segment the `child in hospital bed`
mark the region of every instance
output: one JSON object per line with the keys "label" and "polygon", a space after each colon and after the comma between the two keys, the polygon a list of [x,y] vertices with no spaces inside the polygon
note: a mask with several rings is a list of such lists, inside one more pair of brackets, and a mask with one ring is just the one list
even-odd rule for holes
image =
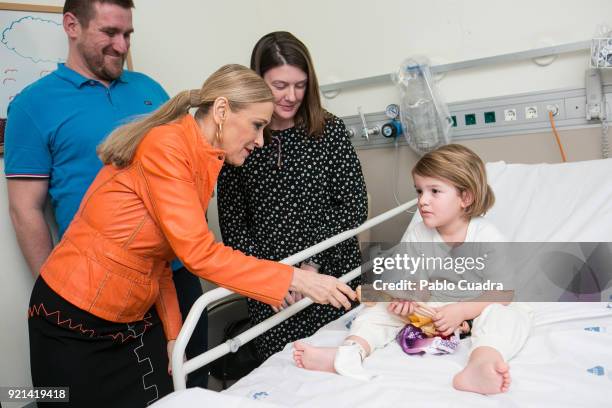
{"label": "child in hospital bed", "polygon": [[[482,216],[494,204],[494,195],[487,183],[485,167],[481,159],[469,149],[460,145],[452,144],[440,148],[423,156],[416,165],[412,172],[418,197],[418,208],[423,220],[409,228],[401,240],[405,242],[432,243],[446,243],[449,248],[459,246],[464,242],[504,242],[503,237],[492,224],[488,223]],[[508,362],[523,346],[531,330],[533,317],[531,311],[526,304],[503,301],[490,301],[500,299],[490,295],[503,292],[483,292],[479,297],[469,302],[429,302],[425,305],[436,312],[431,318],[439,335],[448,336],[463,326],[465,321],[473,318],[472,343],[468,363],[453,379],[453,385],[456,389],[484,394],[493,394],[507,391],[511,383]],[[305,369],[334,372],[351,377],[366,380],[373,378],[362,366],[362,361],[376,349],[384,347],[394,340],[406,322],[405,316],[413,313],[417,307],[415,302],[398,300],[387,304],[379,303],[362,309],[352,324],[349,335],[340,347],[316,347],[301,341],[295,341],[293,356],[297,366]]]}

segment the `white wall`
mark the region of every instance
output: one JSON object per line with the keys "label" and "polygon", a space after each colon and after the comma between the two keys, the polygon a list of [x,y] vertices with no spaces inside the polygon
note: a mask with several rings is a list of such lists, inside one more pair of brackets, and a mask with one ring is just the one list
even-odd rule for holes
{"label": "white wall", "polygon": [[[585,0],[581,2],[565,0],[516,0],[512,2],[484,0],[434,0],[430,1],[398,0],[377,1],[371,0],[238,0],[212,1],[187,0],[137,0],[134,15],[135,33],[132,44],[134,67],[153,76],[172,94],[184,89],[199,87],[205,78],[222,64],[232,62],[248,65],[251,48],[260,36],[272,30],[289,30],[304,41],[312,53],[321,84],[387,73],[395,70],[406,56],[424,53],[436,63],[452,62],[529,49],[543,46],[589,40],[600,23],[612,24],[612,3],[608,0]],[[0,189],[0,262],[3,267],[3,283],[0,287],[0,308],[6,313],[0,321],[2,363],[0,367],[0,385],[29,385],[29,373],[25,313],[32,281],[16,244],[7,211],[5,183],[2,179]],[[561,57],[550,66],[542,68],[528,61],[491,68],[450,73],[440,83],[440,88],[448,102],[530,91],[584,86],[584,69],[587,63],[587,53],[577,53]],[[355,114],[357,105],[362,105],[365,112],[379,111],[396,99],[393,86],[384,86],[347,92],[325,102],[329,110],[340,116]],[[64,5],[62,0],[36,0],[37,4]],[[362,160],[377,154],[373,152],[362,154]],[[12,0],[23,4],[32,1]]]}
{"label": "white wall", "polygon": [[[510,3],[497,0],[435,0],[429,1],[403,0],[311,0],[307,3],[301,0],[236,0],[216,1],[184,0],[173,2],[165,0],[135,0],[134,22],[136,30],[131,44],[135,68],[153,76],[172,94],[184,89],[198,87],[208,75],[222,64],[232,62],[248,65],[251,48],[260,36],[274,30],[289,30],[305,42],[314,58],[320,84],[353,79],[395,71],[405,57],[421,54],[426,55],[435,63],[448,63],[547,46],[588,40],[596,33],[597,25],[604,23],[612,27],[612,2],[605,0],[586,0],[581,2],[566,0],[516,0]],[[473,69],[448,74],[439,85],[448,102],[531,91],[584,86],[584,69],[587,63],[587,55],[583,53],[563,55],[549,67],[540,67],[530,62],[509,64],[493,68]],[[395,98],[395,88],[389,86],[346,92],[327,102],[328,109],[340,116],[355,114],[357,105],[362,104],[366,112],[380,111]],[[36,0],[37,4],[62,6],[63,0]],[[17,3],[32,3],[28,0],[12,0]]]}
{"label": "white wall", "polygon": [[[161,81],[171,93],[187,88],[199,86],[205,77],[227,61],[248,64],[251,48],[262,34],[275,30],[289,30],[305,42],[312,54],[321,84],[388,73],[396,70],[403,59],[411,55],[425,54],[435,63],[454,62],[547,46],[589,40],[600,23],[612,24],[612,2],[605,0],[588,0],[581,2],[565,0],[518,0],[511,2],[484,0],[435,0],[431,1],[399,0],[376,1],[370,0],[230,0],[222,2],[139,0],[135,14],[136,34],[133,41],[134,62],[137,69],[145,70]],[[474,69],[448,74],[439,85],[448,102],[531,91],[583,86],[587,53],[576,53],[562,56],[549,67],[539,67],[530,61],[483,69]],[[340,116],[355,114],[357,105],[363,105],[365,112],[380,111],[395,98],[395,90],[392,85],[343,93],[327,103],[328,109]]]}

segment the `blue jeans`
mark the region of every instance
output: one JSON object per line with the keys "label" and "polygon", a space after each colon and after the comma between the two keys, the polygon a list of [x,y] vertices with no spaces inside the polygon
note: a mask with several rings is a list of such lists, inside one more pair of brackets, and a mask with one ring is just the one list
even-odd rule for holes
{"label": "blue jeans", "polygon": [[[199,278],[188,271],[184,266],[174,271],[173,278],[177,293],[180,310],[184,321],[194,303],[203,293]],[[190,340],[186,349],[187,358],[190,359],[198,355],[203,353],[207,350],[208,322],[207,310],[204,310]],[[188,375],[187,382],[187,388],[198,387],[207,388],[209,367],[204,366]]]}

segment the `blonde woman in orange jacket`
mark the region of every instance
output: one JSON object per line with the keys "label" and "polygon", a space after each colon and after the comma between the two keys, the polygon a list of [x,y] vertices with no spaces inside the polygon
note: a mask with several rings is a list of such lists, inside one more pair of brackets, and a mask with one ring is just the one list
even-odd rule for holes
{"label": "blonde woman in orange jacket", "polygon": [[[277,307],[290,290],[300,292],[319,303],[348,308],[355,294],[348,286],[332,277],[248,256],[216,242],[206,223],[205,214],[220,170],[224,162],[240,166],[253,149],[263,145],[263,130],[270,120],[273,111],[272,94],[258,74],[240,65],[226,65],[211,75],[200,90],[184,91],[173,98],[150,116],[117,129],[99,148],[99,156],[105,165],[85,195],[78,212],[61,241],[44,264],[31,296],[29,318],[32,379],[35,386],[70,386],[70,406],[144,406],[172,391],[168,363],[181,324],[181,318],[168,262],[177,256],[192,273],[226,288]],[[197,108],[194,115],[189,114],[189,108]]]}

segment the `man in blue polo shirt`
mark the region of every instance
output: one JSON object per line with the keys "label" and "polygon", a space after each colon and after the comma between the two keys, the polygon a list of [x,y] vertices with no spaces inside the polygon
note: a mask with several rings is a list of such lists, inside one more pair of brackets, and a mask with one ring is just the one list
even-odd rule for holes
{"label": "man in blue polo shirt", "polygon": [[[10,104],[6,140],[6,175],[9,179],[9,192],[15,192],[14,185],[23,183],[30,195],[35,191],[45,192],[47,183],[61,237],[78,209],[82,198],[102,165],[96,154],[96,146],[115,128],[136,116],[149,113],[169,98],[159,84],[143,74],[125,71],[109,84],[85,76],[63,64],[59,64],[57,70],[24,89]],[[40,261],[29,264],[37,275]],[[22,181],[26,178],[34,178],[39,180]],[[24,203],[20,200],[15,206]]]}
{"label": "man in blue polo shirt", "polygon": [[[86,191],[102,166],[96,154],[96,146],[117,127],[139,115],[148,114],[168,100],[168,96],[159,84],[144,74],[123,70],[133,30],[131,10],[134,6],[132,0],[67,0],[64,6],[63,25],[69,41],[69,52],[66,64],[59,64],[57,70],[26,87],[9,105],[5,137],[5,168],[9,197],[10,214],[20,247],[35,278],[52,249],[51,235],[44,216],[44,205],[49,195],[61,237],[70,224]],[[202,293],[198,278],[175,263],[175,283],[182,313],[186,315],[193,303]],[[203,319],[194,338],[202,341],[191,342],[187,354],[205,352],[207,322]],[[205,386],[206,382],[202,372],[199,378],[189,377],[193,385]]]}

